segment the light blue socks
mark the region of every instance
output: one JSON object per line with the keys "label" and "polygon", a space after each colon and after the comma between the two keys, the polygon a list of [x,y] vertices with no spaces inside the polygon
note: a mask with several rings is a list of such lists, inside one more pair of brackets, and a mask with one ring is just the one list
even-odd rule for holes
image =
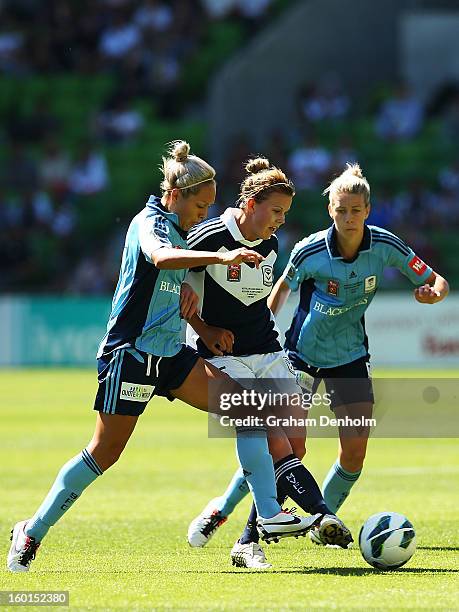
{"label": "light blue socks", "polygon": [[85,448],[81,453],[67,462],[61,469],[54,483],[47,496],[33,517],[28,522],[25,531],[26,535],[33,537],[37,541],[41,541],[47,533],[50,527],[54,525],[73,504],[81,494],[102,472],[90,453]]}
{"label": "light blue socks", "polygon": [[223,495],[218,499],[217,508],[223,516],[229,516],[242,499],[248,494],[249,488],[246,480],[243,474],[242,468],[239,468],[235,473],[231,481]]}
{"label": "light blue socks", "polygon": [[247,482],[254,499],[258,515],[265,518],[271,517],[282,511],[277,501],[276,483],[272,458],[269,451],[266,435],[263,431],[253,431],[237,431],[237,440],[236,442],[238,458]]}
{"label": "light blue socks", "polygon": [[322,488],[324,500],[326,504],[332,512],[336,513],[347,497],[352,487],[358,479],[361,473],[361,470],[357,472],[349,472],[340,466],[339,461],[336,461],[333,465],[325,478]]}

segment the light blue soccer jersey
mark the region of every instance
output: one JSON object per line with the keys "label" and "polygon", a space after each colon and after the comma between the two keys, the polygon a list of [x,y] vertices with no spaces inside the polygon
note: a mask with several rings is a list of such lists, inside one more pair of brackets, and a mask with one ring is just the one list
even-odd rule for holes
{"label": "light blue soccer jersey", "polygon": [[133,347],[153,355],[170,357],[178,353],[181,347],[180,290],[187,270],[160,270],[152,263],[151,256],[154,250],[165,247],[187,249],[186,233],[180,228],[177,215],[169,212],[163,207],[159,198],[151,195],[145,208],[133,219],[128,229],[125,242],[119,278],[113,299],[111,312],[107,327],[107,332],[99,347],[97,357],[123,347]]}
{"label": "light blue soccer jersey", "polygon": [[286,348],[296,353],[306,363],[317,367],[326,368],[336,367],[353,361],[368,354],[368,344],[365,332],[364,315],[374,296],[386,267],[396,267],[416,285],[422,285],[433,271],[398,237],[384,229],[374,226],[365,226],[364,237],[358,253],[353,261],[344,260],[339,253],[336,242],[336,229],[332,227],[306,237],[294,247],[283,278],[292,291],[300,290],[300,300],[290,328],[286,335]]}

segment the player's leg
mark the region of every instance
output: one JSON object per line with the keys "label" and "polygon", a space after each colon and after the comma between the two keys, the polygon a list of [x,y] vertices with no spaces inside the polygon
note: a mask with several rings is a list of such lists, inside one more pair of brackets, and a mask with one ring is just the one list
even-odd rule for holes
{"label": "player's leg", "polygon": [[[349,530],[344,524],[326,505],[319,487],[313,476],[293,452],[294,446],[301,455],[304,448],[304,440],[295,437],[293,446],[284,431],[275,431],[270,427],[269,445],[274,463],[279,503],[282,505],[288,496],[306,512],[320,518],[313,530],[321,540],[332,545],[346,548],[352,540],[352,536]],[[248,545],[253,542],[258,542],[257,533],[255,528],[256,520],[256,509],[253,504],[245,529],[238,541],[240,545]],[[233,553],[239,553],[236,543]]]}
{"label": "player's leg", "polygon": [[99,386],[94,408],[98,411],[94,435],[85,449],[63,465],[46,497],[31,519],[21,521],[14,526],[12,533],[12,541],[7,564],[10,571],[21,572],[28,571],[39,545],[50,529],[72,506],[90,484],[107,469],[116,462],[126,445],[135,427],[139,415],[144,410],[146,403],[124,402],[119,400],[119,394],[124,378],[135,381],[137,376],[143,376],[143,371],[139,374],[138,362],[123,350],[114,353],[110,358],[99,360]]}
{"label": "player's leg", "polygon": [[[369,427],[363,427],[356,430],[343,426],[339,426],[339,451],[338,458],[329,471],[324,481],[323,486],[324,497],[332,510],[336,513],[345,501],[361,474],[366,453],[369,434]],[[361,402],[339,407],[334,411],[338,418],[342,415],[353,415],[353,418],[362,418],[369,419],[372,415],[373,404],[368,402]]]}
{"label": "player's leg", "polygon": [[[269,450],[265,430],[261,428],[236,428],[236,438],[237,453],[239,461],[254,499],[258,514],[257,525],[262,534],[263,539],[271,540],[292,535],[304,535],[312,525],[312,521],[307,518],[293,517],[287,513],[283,513],[277,500],[273,463]],[[209,384],[225,381],[227,392],[242,394],[243,388],[213,365],[199,358],[180,387],[170,389],[171,395],[201,410],[217,410],[213,406],[209,407]]]}
{"label": "player's leg", "polygon": [[[274,471],[265,433],[262,429],[257,432],[258,436],[243,436],[244,431],[239,429],[236,431],[237,437],[237,455],[256,503],[260,516],[267,518],[272,517],[281,511],[276,499]],[[225,378],[228,382],[229,394],[242,388],[211,364],[199,358],[181,386],[170,391],[171,395],[199,409],[207,411],[209,407],[209,384]]]}
{"label": "player's leg", "polygon": [[116,462],[134,429],[138,417],[118,415],[104,415],[98,414],[94,436],[89,445],[80,453],[63,465],[46,497],[30,520],[20,521],[13,529],[12,544],[8,560],[8,568],[12,571],[28,571],[31,562],[39,545],[50,529],[72,506],[90,484],[107,469]]}
{"label": "player's leg", "polygon": [[[362,419],[364,423],[372,417],[374,398],[371,377],[371,368],[367,357],[363,357],[345,365],[325,371],[325,381],[327,390],[333,397],[331,408],[338,418]],[[365,426],[357,427],[346,427],[339,427],[339,453],[338,458],[332,466],[325,478],[322,489],[327,505],[336,513],[348,496],[352,488],[360,476],[365,457],[369,433],[369,428]]]}

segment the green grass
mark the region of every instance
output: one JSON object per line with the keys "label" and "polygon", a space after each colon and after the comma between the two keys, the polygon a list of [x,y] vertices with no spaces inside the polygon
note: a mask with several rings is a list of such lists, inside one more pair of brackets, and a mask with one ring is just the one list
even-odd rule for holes
{"label": "green grass", "polygon": [[[0,569],[0,590],[70,590],[70,609],[273,610],[336,609],[458,609],[457,591],[459,538],[459,457],[457,439],[371,440],[365,472],[340,514],[357,535],[361,524],[370,514],[389,509],[406,514],[416,527],[419,548],[407,566],[395,572],[379,572],[368,566],[355,548],[349,551],[316,548],[306,539],[284,541],[267,549],[267,554],[276,569],[261,573],[231,568],[229,550],[238,535],[250,506],[246,498],[205,550],[190,550],[185,539],[188,523],[210,498],[222,492],[237,465],[232,440],[208,440],[206,416],[180,403],[154,399],[141,419],[126,451],[116,466],[99,478],[47,537],[29,574],[10,574]],[[94,419],[92,402],[96,386],[94,372],[81,370],[14,370],[0,372],[2,442],[0,446],[0,531],[6,555],[10,526],[17,520],[30,516],[42,499],[61,465],[84,447],[92,434]],[[311,439],[308,444],[308,465],[320,482],[337,454],[335,439]]]}

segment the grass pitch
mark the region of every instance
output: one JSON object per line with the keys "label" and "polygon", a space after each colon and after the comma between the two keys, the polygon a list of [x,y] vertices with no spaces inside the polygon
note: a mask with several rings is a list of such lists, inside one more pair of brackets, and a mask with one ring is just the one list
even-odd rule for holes
{"label": "grass pitch", "polygon": [[[418,549],[408,565],[395,572],[378,572],[364,562],[357,548],[348,551],[318,548],[305,539],[289,540],[267,547],[267,556],[275,569],[262,573],[232,568],[228,554],[247,516],[250,500],[246,498],[205,549],[191,550],[186,543],[187,525],[211,497],[222,493],[236,466],[233,440],[208,440],[206,415],[177,402],[153,399],[119,462],[96,481],[46,538],[29,574],[9,574],[2,560],[0,590],[69,590],[71,609],[130,610],[253,610],[369,609],[389,610],[412,609],[458,609],[459,537],[459,452],[457,439],[372,439],[363,475],[340,513],[357,537],[361,523],[374,512],[389,510],[405,513],[417,531]],[[9,545],[9,532],[14,521],[31,516],[49,488],[62,464],[81,450],[91,438],[95,416],[91,407],[96,387],[96,372],[81,370],[20,370],[0,372],[0,412],[2,436],[0,447],[0,526],[4,559]],[[336,456],[336,440],[314,438],[308,442],[307,464],[320,483]]]}

